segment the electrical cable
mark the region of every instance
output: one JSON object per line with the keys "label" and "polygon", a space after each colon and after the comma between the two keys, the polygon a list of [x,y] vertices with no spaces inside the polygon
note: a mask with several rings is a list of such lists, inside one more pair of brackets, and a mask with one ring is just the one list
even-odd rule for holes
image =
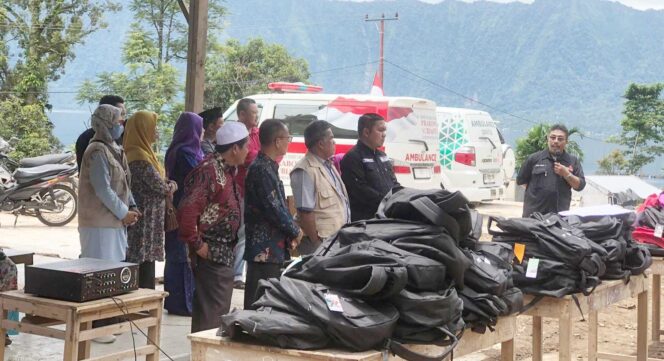
{"label": "electrical cable", "polygon": [[[482,102],[474,98],[465,95],[459,92],[449,88],[429,79],[424,77],[405,68],[386,59],[385,58],[384,62],[408,74],[433,86],[444,90],[460,97],[488,108],[534,125],[538,125],[543,123],[538,122],[522,117],[488,104]],[[579,133],[580,137],[608,144],[616,144],[611,142]]]}
{"label": "electrical cable", "polygon": [[[160,345],[156,343],[137,325],[133,321],[128,318],[129,314],[128,312],[128,308],[122,299],[115,297],[110,296],[110,298],[125,316],[125,320],[130,323],[130,327],[132,331],[132,341],[133,339],[133,327],[136,327],[137,330],[147,338],[148,342],[155,346],[155,347],[171,361],[174,361],[174,359],[160,347]],[[124,307],[124,309],[116,302],[120,301]],[[136,358],[136,347],[134,342],[134,352]]]}

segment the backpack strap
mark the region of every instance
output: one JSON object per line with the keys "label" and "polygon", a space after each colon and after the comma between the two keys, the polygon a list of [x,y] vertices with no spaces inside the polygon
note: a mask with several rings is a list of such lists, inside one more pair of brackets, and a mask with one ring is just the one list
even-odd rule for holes
{"label": "backpack strap", "polygon": [[428,197],[420,197],[410,201],[411,205],[434,225],[441,226],[447,229],[454,239],[458,242],[461,235],[459,234],[460,228],[455,218],[451,216],[438,205]]}
{"label": "backpack strap", "polygon": [[401,358],[410,361],[441,361],[448,357],[451,354],[458,343],[459,338],[444,327],[438,327],[438,329],[449,337],[451,341],[451,343],[441,354],[432,356],[422,354],[409,349],[399,342],[392,339],[388,339],[385,348]]}

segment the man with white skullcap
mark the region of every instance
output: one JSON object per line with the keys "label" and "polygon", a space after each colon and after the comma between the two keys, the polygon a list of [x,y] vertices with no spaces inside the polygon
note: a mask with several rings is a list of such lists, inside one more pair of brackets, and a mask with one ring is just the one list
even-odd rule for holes
{"label": "man with white skullcap", "polygon": [[214,155],[207,158],[191,171],[185,180],[183,197],[179,203],[178,212],[179,234],[180,239],[188,243],[194,251],[190,255],[195,278],[195,289],[193,301],[191,333],[220,327],[220,316],[229,313],[233,288],[234,248],[237,242],[237,234],[242,215],[241,206],[243,201],[237,183],[237,166],[243,164],[248,152],[248,130],[243,124],[236,122],[227,122],[216,132],[216,143]]}

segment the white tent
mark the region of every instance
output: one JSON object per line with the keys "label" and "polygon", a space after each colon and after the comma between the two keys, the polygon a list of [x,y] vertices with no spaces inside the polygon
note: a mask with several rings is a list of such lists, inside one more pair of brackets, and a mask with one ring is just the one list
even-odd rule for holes
{"label": "white tent", "polygon": [[640,198],[643,199],[652,194],[661,192],[661,190],[638,177],[634,176],[589,175],[585,177],[587,183],[585,189],[577,194],[581,197],[580,206],[590,206],[606,204],[616,204],[622,194],[634,194]]}

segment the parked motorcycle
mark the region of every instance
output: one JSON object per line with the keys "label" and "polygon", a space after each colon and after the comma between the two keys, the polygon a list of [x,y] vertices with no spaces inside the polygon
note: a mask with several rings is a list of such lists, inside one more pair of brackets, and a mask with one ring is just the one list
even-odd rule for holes
{"label": "parked motorcycle", "polygon": [[[64,155],[50,155],[24,159],[18,162],[12,160],[6,155],[13,149],[4,139],[0,138],[0,211],[14,214],[17,220],[19,215],[25,215],[37,217],[44,224],[50,226],[63,226],[69,223],[77,214],[77,194],[72,185],[77,184],[76,178],[77,170],[75,163],[46,163],[50,161],[65,161]],[[17,163],[19,167],[13,168]]]}

